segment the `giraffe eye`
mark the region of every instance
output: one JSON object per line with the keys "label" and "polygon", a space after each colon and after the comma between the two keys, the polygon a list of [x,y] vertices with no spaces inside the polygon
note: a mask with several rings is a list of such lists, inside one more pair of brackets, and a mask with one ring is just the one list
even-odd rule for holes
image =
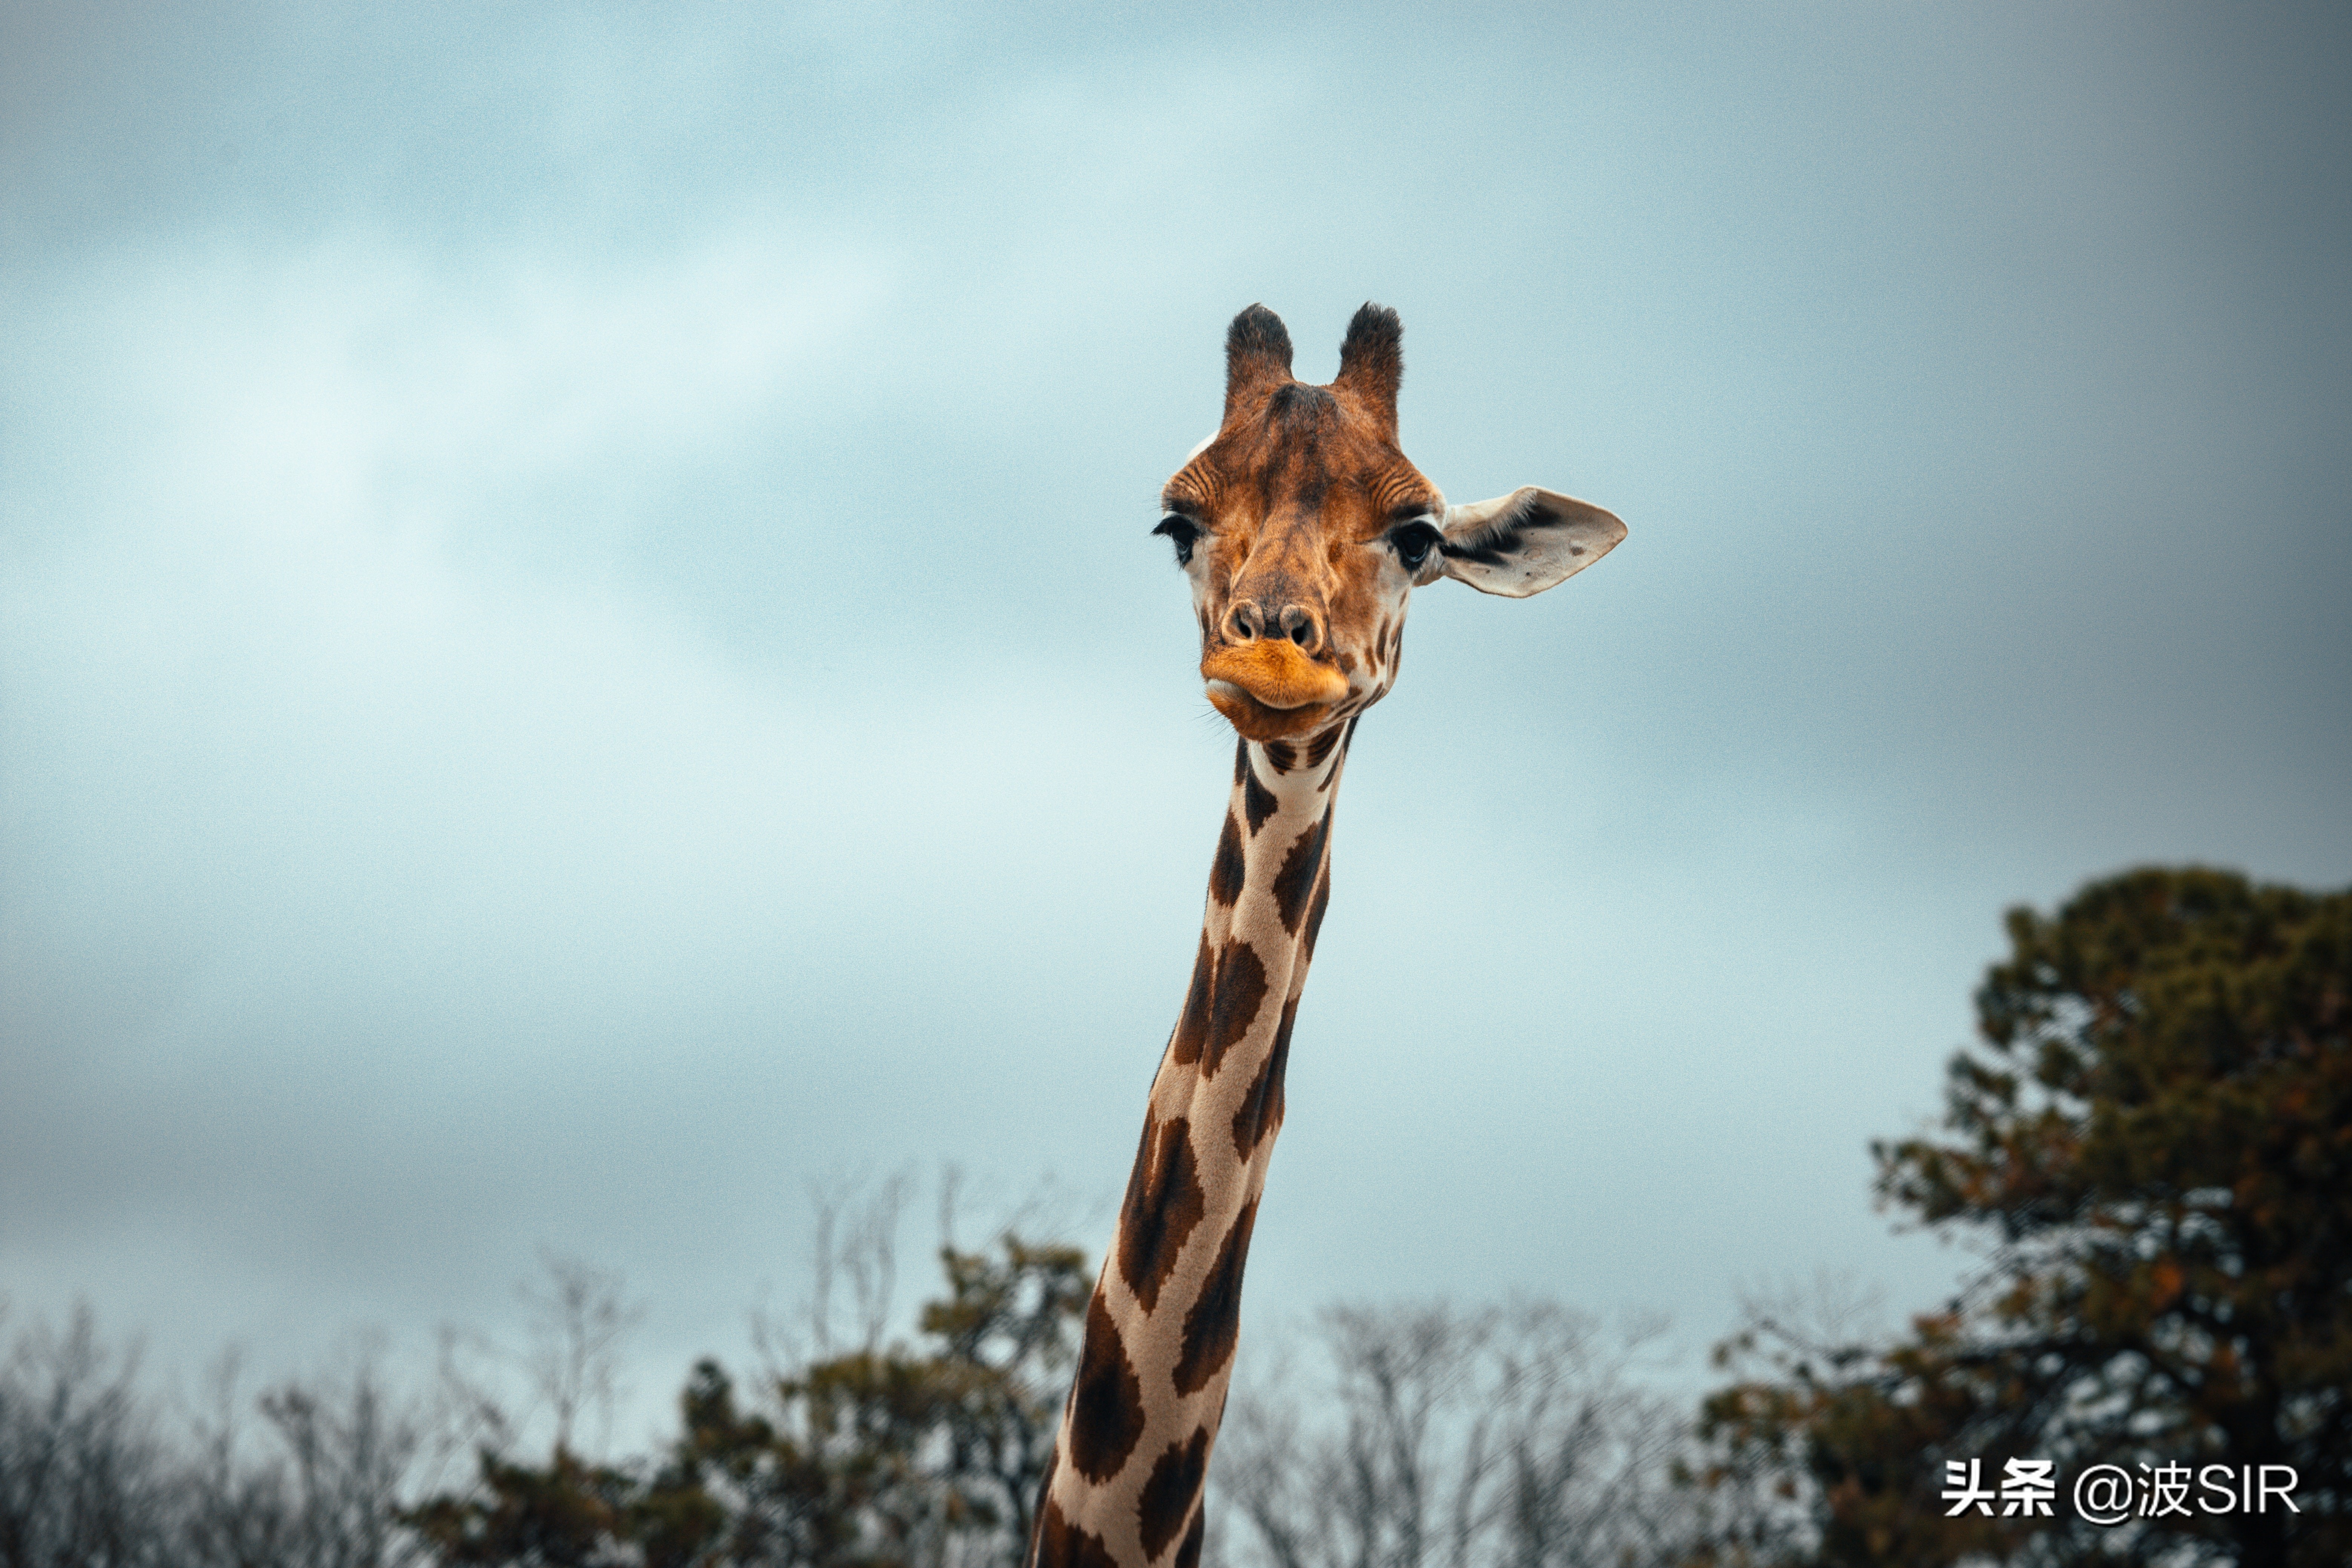
{"label": "giraffe eye", "polygon": [[1442,535],[1437,528],[1426,520],[1416,520],[1391,530],[1386,537],[1407,572],[1418,572],[1431,551],[1442,542]]}
{"label": "giraffe eye", "polygon": [[1165,517],[1152,531],[1156,535],[1168,537],[1173,542],[1176,561],[1179,565],[1188,564],[1191,560],[1194,544],[1202,531],[1198,525],[1181,515],[1171,514]]}

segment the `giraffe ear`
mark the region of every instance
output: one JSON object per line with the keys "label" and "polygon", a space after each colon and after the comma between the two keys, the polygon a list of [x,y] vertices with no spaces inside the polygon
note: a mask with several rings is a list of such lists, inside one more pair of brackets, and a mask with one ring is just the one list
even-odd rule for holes
{"label": "giraffe ear", "polygon": [[1442,530],[1443,573],[1486,593],[1523,598],[1551,587],[1600,559],[1626,536],[1625,525],[1610,512],[1564,495],[1530,486],[1493,500],[1447,509]]}

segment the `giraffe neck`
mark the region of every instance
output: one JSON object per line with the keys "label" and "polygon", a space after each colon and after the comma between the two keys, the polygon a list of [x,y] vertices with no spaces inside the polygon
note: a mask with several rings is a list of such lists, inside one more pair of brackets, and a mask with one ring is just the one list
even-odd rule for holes
{"label": "giraffe neck", "polygon": [[1064,1564],[1192,1568],[1201,1555],[1202,1486],[1234,1359],[1243,1272],[1265,1173],[1284,1111],[1283,1081],[1294,1017],[1328,896],[1328,831],[1351,725],[1305,744],[1241,742],[1234,788],[1211,871],[1204,926],[1185,1005],[1151,1087],[1142,1138],[1111,1245],[1088,1308],[1081,1357],[1040,1500],[1030,1561],[1045,1568]]}

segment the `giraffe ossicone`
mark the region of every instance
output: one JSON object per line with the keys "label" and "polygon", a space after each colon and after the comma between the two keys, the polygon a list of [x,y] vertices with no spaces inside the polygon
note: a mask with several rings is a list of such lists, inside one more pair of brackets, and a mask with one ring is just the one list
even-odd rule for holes
{"label": "giraffe ossicone", "polygon": [[1284,1116],[1284,1075],[1297,1009],[1330,890],[1329,835],[1338,784],[1359,716],[1393,686],[1410,592],[1448,575],[1486,593],[1521,598],[1557,584],[1609,552],[1626,530],[1605,510],[1535,486],[1468,506],[1451,507],[1396,445],[1402,331],[1396,312],[1368,303],[1350,321],[1334,382],[1314,386],[1293,377],[1291,340],[1278,316],[1255,304],[1231,323],[1223,421],[1163,489],[1160,524],[1192,584],[1207,698],[1239,734],[1230,803],[1212,862],[1204,922],[1183,1007],[1151,1086],[1139,1148],[1086,1320],[1080,1358],[1036,1510],[1029,1560],[1046,1568],[1194,1568],[1203,1538],[1202,1489],[1236,1351],[1242,1278],[1273,1145]]}

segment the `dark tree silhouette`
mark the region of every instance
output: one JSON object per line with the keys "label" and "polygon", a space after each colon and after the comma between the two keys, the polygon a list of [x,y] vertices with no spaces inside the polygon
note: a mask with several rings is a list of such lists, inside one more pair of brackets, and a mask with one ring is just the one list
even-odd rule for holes
{"label": "dark tree silhouette", "polygon": [[1072,1248],[1032,1247],[1007,1236],[992,1254],[941,1249],[949,1292],[922,1311],[918,1346],[880,1345],[878,1312],[861,1348],[778,1372],[749,1405],[716,1361],[698,1363],[681,1398],[682,1435],[658,1466],[635,1468],[588,1464],[559,1441],[545,1466],[527,1465],[485,1447],[474,1488],[429,1499],[404,1516],[446,1564],[554,1568],[625,1562],[667,1568],[696,1564],[810,1564],[821,1568],[1013,1560],[1024,1541],[1075,1351],[1075,1327],[1092,1283],[1082,1254]]}
{"label": "dark tree silhouette", "polygon": [[17,1336],[0,1368],[0,1568],[393,1568],[419,1560],[416,1540],[396,1520],[399,1495],[411,1481],[422,1428],[412,1406],[387,1393],[373,1363],[364,1361],[346,1376],[280,1384],[259,1396],[264,1435],[257,1445],[242,1440],[232,1371],[225,1364],[219,1378],[221,1412],[185,1436],[170,1430],[135,1384],[136,1356],[106,1349],[86,1309],[58,1335],[34,1327]]}
{"label": "dark tree silhouette", "polygon": [[[1976,997],[1983,1044],[1952,1058],[1943,1133],[1875,1145],[1881,1197],[1929,1225],[1987,1235],[1992,1263],[1974,1289],[1888,1350],[1825,1346],[1765,1323],[1731,1348],[1769,1359],[1773,1373],[1724,1391],[1706,1407],[1718,1494],[1747,1497],[1743,1526],[1717,1543],[1717,1562],[1930,1564],[1978,1560],[2333,1568],[2352,1558],[2352,892],[2316,895],[2197,868],[2140,870],[2087,886],[2054,916],[2011,910],[2010,957],[1991,968]],[[2009,1458],[2051,1459],[2063,1488],[2050,1518],[1947,1512],[1945,1463],[1977,1460],[1994,1477]],[[2148,1479],[2137,1507],[2167,1509],[2107,1528],[2076,1518],[2063,1483],[2103,1462]],[[2291,1467],[2295,1508],[2230,1506],[2203,1478]]]}
{"label": "dark tree silhouette", "polygon": [[1235,1394],[1211,1493],[1218,1524],[1211,1551],[1224,1561],[1281,1568],[1557,1568],[1588,1563],[1642,1568],[1679,1563],[1693,1539],[1694,1500],[1668,1483],[1688,1426],[1627,1377],[1632,1345],[1588,1317],[1546,1300],[1465,1310],[1444,1304],[1331,1308],[1320,1315],[1307,1361],[1323,1373],[1305,1397],[1262,1386]]}

